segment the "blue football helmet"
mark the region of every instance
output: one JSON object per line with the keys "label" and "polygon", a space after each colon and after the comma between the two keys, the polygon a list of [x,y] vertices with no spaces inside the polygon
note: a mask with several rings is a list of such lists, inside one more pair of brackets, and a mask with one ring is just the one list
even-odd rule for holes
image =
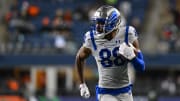
{"label": "blue football helmet", "polygon": [[119,26],[121,22],[121,15],[119,11],[115,8],[111,6],[103,5],[105,6],[102,6],[96,10],[92,18],[92,22],[93,28],[97,33],[94,35],[99,38],[104,38],[104,36],[110,33],[114,30],[118,28],[119,28]]}

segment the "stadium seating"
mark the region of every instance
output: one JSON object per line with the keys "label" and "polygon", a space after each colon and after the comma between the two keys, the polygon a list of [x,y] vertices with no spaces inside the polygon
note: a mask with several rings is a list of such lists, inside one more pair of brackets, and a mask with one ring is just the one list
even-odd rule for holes
{"label": "stadium seating", "polygon": [[[48,43],[51,45],[53,45],[53,38],[48,38],[43,36],[39,31],[42,26],[41,21],[44,16],[47,16],[52,20],[55,15],[55,13],[56,9],[61,8],[62,10],[66,10],[69,9],[73,12],[76,8],[86,4],[92,4],[96,1],[94,0],[89,0],[85,1],[79,0],[79,2],[77,1],[68,0],[66,1],[60,1],[56,0],[52,1],[44,0],[43,1],[39,0],[28,0],[29,4],[38,6],[40,9],[40,14],[36,17],[30,19],[30,20],[35,27],[36,28],[32,35],[25,35],[24,38],[24,42],[22,43],[28,43],[33,47],[35,42],[36,44],[38,43],[42,46],[46,46],[42,44],[44,44]],[[73,18],[72,31],[72,35],[78,46],[83,42],[83,38],[84,34],[89,28],[90,24],[89,25],[89,21],[77,21],[74,19]],[[138,17],[142,22],[144,19],[145,12],[148,2],[148,0],[133,0],[131,1],[130,1],[132,5],[132,13],[128,18],[129,23],[133,17]],[[19,0],[18,5],[20,6],[17,8],[21,9],[21,6],[24,0]],[[123,0],[119,2],[120,4]]]}

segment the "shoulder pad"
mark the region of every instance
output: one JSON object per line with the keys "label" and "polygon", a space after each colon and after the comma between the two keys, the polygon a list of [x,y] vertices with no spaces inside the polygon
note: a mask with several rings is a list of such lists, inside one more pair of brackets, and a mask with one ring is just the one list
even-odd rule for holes
{"label": "shoulder pad", "polygon": [[129,26],[129,30],[128,31],[129,35],[133,35],[137,36],[137,34],[136,30],[133,26]]}
{"label": "shoulder pad", "polygon": [[85,33],[84,36],[84,41],[89,40],[90,40],[91,36],[90,38],[90,31],[89,31]]}

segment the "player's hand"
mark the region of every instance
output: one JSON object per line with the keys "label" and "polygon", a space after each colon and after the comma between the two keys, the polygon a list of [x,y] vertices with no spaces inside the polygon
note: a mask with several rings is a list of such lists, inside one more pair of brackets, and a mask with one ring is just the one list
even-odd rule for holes
{"label": "player's hand", "polygon": [[88,88],[86,84],[84,83],[83,83],[79,85],[80,91],[80,95],[85,98],[86,98],[86,99],[90,97],[90,93]]}
{"label": "player's hand", "polygon": [[134,46],[130,43],[127,45],[125,42],[121,44],[119,48],[119,53],[126,58],[126,59],[131,60],[135,57],[136,57],[134,50],[135,50]]}

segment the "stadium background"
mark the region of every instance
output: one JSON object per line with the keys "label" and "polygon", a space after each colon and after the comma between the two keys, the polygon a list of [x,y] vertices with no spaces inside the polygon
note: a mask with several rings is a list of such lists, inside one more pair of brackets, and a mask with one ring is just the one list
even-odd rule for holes
{"label": "stadium background", "polygon": [[[134,83],[133,90],[135,101],[180,101],[180,0],[0,0],[0,101],[79,101],[83,100],[79,95],[77,79],[74,69],[74,61],[77,50],[82,45],[84,33],[89,29],[90,24],[89,20],[92,14],[100,5],[107,4],[117,7],[122,13],[127,20],[126,24],[134,26],[137,30],[142,51],[145,55],[144,57],[146,64],[146,69],[145,73],[136,73],[130,66],[130,74]],[[95,87],[98,77],[95,63],[92,57],[90,57],[87,62],[85,73],[86,80],[91,92],[92,97],[85,101],[95,101]]]}

